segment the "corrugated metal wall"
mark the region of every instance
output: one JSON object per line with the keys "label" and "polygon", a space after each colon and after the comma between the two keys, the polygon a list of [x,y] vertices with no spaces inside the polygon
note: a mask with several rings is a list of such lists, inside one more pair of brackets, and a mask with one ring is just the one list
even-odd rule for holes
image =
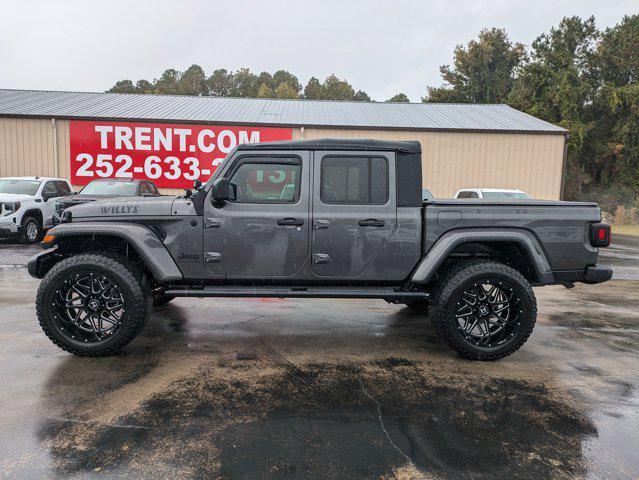
{"label": "corrugated metal wall", "polygon": [[[451,197],[458,189],[468,187],[519,188],[540,199],[559,199],[561,194],[564,136],[555,134],[477,133],[419,132],[380,130],[360,130],[305,128],[303,136],[307,139],[328,137],[384,139],[391,140],[420,140],[423,151],[423,184],[438,197]],[[52,176],[56,174],[52,123],[50,119],[20,119],[0,118],[0,176],[21,175]],[[57,158],[57,176],[69,178],[69,121],[56,120]],[[299,139],[302,135],[301,128],[294,128],[292,138]],[[177,193],[183,191],[165,189],[163,193]]]}
{"label": "corrugated metal wall", "polygon": [[[458,189],[472,187],[499,188],[519,188],[540,199],[560,199],[564,144],[565,136],[552,134],[476,133],[423,132],[377,130],[353,130],[304,128],[304,139],[311,139],[327,137],[366,138],[393,140],[419,140],[422,146],[423,186],[439,197],[451,197]],[[300,138],[300,133],[296,132],[295,138]]]}

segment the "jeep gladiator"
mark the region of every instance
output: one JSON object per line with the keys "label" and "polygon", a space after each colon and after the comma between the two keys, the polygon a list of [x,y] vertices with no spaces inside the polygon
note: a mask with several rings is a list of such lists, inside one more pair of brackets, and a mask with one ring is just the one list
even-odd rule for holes
{"label": "jeep gladiator", "polygon": [[46,335],[59,347],[77,355],[92,356],[114,354],[136,337],[144,327],[151,307],[169,302],[176,297],[316,297],[381,299],[419,309],[431,322],[441,339],[465,358],[491,361],[508,355],[522,346],[534,328],[537,308],[532,286],[603,282],[611,279],[612,269],[597,265],[598,249],[610,244],[610,227],[602,222],[597,204],[535,200],[422,200],[421,146],[418,142],[324,139],[241,145],[232,150],[204,186],[198,182],[185,196],[103,200],[67,209],[61,224],[52,229],[43,241],[44,251],[29,261],[29,274],[42,280],[36,298],[38,320]]}

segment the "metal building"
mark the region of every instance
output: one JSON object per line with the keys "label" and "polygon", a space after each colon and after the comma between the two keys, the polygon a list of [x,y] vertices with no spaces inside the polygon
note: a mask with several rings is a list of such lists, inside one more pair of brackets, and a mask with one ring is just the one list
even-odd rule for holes
{"label": "metal building", "polygon": [[[238,140],[249,138],[253,129],[263,128],[261,141],[289,136],[294,139],[332,137],[404,140],[419,140],[423,146],[423,184],[438,197],[452,196],[457,189],[467,187],[519,188],[540,199],[559,199],[562,195],[567,130],[504,105],[377,103],[326,101],[261,99],[9,90],[0,90],[0,176],[35,175],[65,177],[80,185],[77,174],[78,148],[83,149],[85,128],[103,129],[102,141],[108,140],[105,131],[123,130],[121,148],[129,146],[134,166],[140,150],[154,150],[147,136],[153,125],[168,125],[167,132],[178,133],[178,126],[193,127],[193,136],[204,127],[203,139],[216,137],[221,141],[223,133],[243,128]],[[166,193],[179,187],[162,177]],[[115,155],[120,151],[115,144],[109,151],[103,143],[104,152]],[[181,150],[187,156],[195,147],[185,144]],[[140,166],[135,176],[144,175]],[[204,147],[216,148],[203,142]]]}

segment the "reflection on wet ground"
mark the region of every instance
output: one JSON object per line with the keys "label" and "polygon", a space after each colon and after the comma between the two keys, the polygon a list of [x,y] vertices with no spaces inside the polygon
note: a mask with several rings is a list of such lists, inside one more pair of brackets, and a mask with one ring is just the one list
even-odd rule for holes
{"label": "reflection on wet ground", "polygon": [[423,314],[379,301],[182,299],[154,313],[144,333],[119,356],[105,359],[77,359],[53,347],[38,328],[32,303],[37,283],[22,270],[0,268],[0,323],[0,358],[4,388],[0,390],[0,466],[3,477],[96,477],[100,476],[229,478],[387,478],[636,478],[639,473],[638,447],[639,317],[638,282],[614,281],[595,287],[545,287],[536,290],[540,306],[539,322],[529,342],[517,353],[497,363],[476,363],[461,360],[438,341]]}

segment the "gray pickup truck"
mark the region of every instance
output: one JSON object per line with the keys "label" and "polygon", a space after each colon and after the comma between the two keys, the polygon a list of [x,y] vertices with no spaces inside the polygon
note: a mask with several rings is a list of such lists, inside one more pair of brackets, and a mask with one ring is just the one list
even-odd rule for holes
{"label": "gray pickup truck", "polygon": [[29,274],[42,280],[37,295],[37,313],[42,329],[57,346],[76,355],[95,356],[115,353],[135,338],[145,326],[152,305],[161,305],[177,297],[320,297],[382,299],[422,310],[441,338],[464,358],[482,360],[496,360],[519,349],[533,331],[537,308],[532,286],[603,282],[611,279],[612,269],[597,265],[598,249],[610,244],[610,227],[602,222],[598,205],[590,203],[525,200],[444,200],[422,201],[421,145],[417,142],[324,139],[241,145],[232,151],[205,185],[198,183],[185,196],[104,200],[66,209],[61,224],[50,231],[42,243],[46,250],[29,260]]}

